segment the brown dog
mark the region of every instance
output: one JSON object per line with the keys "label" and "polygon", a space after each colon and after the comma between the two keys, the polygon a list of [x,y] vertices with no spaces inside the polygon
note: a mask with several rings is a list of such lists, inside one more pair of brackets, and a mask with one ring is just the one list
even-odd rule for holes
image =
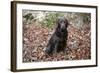
{"label": "brown dog", "polygon": [[64,17],[60,17],[59,19],[58,17],[57,26],[54,33],[52,35],[48,43],[45,51],[48,55],[53,55],[51,54],[56,53],[62,50],[65,51],[66,47],[67,39],[68,33],[67,28],[69,24],[67,19]]}

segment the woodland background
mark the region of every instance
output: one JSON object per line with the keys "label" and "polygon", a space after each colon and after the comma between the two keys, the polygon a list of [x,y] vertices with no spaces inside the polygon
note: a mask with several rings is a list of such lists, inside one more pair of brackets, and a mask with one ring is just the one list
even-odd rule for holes
{"label": "woodland background", "polygon": [[[53,12],[47,11],[37,11],[27,10],[23,10],[23,41],[23,62],[35,62],[54,61],[71,60],[78,60],[91,59],[91,15],[90,13],[86,13],[70,12],[57,12],[51,11]],[[46,55],[44,51],[46,48],[46,46],[51,36],[54,31],[56,26],[56,22],[58,17],[62,17],[63,16],[69,21],[70,25],[68,27],[68,40],[66,46],[67,44],[67,54],[62,53],[64,52],[57,53],[57,55],[49,56]]]}

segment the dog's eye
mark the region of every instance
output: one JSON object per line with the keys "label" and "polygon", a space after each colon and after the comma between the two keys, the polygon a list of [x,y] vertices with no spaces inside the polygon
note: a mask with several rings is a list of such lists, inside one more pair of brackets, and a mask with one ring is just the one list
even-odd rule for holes
{"label": "dog's eye", "polygon": [[67,23],[65,21],[62,23]]}

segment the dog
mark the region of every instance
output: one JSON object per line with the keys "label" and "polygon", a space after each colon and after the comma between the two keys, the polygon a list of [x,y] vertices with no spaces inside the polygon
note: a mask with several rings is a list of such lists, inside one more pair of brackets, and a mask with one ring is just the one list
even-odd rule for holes
{"label": "dog", "polygon": [[57,21],[57,26],[53,34],[52,34],[50,39],[46,47],[46,48],[45,52],[49,55],[52,55],[53,53],[56,54],[57,52],[64,51],[65,53],[66,47],[66,46],[68,34],[67,28],[69,24],[67,19],[64,17],[59,17]]}

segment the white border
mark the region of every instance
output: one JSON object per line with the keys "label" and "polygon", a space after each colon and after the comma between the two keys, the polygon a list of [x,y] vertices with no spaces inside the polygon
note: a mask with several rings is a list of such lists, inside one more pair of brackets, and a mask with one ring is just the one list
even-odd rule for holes
{"label": "white border", "polygon": [[[55,67],[74,66],[90,65],[94,65],[96,64],[95,59],[96,61],[96,44],[95,46],[96,42],[96,34],[95,36],[96,32],[96,16],[95,12],[96,14],[96,9],[94,8],[90,8],[74,7],[69,7],[65,6],[67,7],[61,6],[62,7],[58,6],[54,6],[44,5],[46,6],[42,5],[35,5],[21,4],[17,4],[17,69],[30,69],[34,68],[32,69],[39,68],[46,68]],[[44,10],[53,11],[57,11],[72,12],[78,12],[85,13],[83,12],[87,13],[91,13],[91,30],[92,28],[91,33],[91,37],[92,35],[91,40],[91,60],[79,60],[67,61],[51,62],[40,62],[26,63],[22,63],[22,9],[35,10]]]}

